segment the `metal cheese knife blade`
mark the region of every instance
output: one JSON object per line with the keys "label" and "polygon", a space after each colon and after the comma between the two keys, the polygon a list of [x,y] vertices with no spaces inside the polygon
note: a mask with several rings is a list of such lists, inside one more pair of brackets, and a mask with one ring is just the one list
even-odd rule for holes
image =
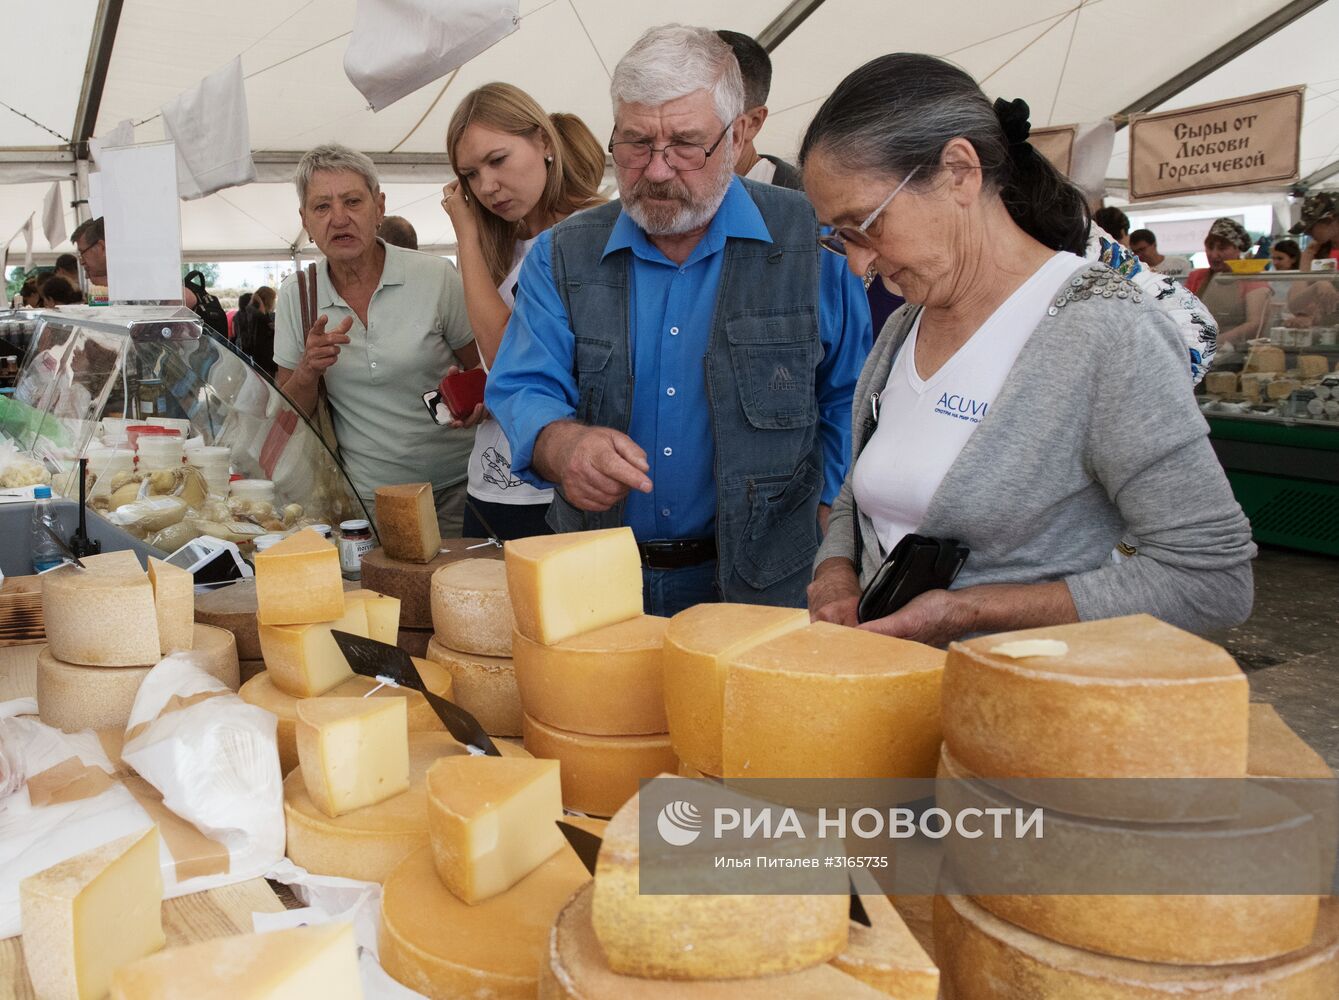
{"label": "metal cheese knife blade", "polygon": [[86,569],[85,565],[74,552],[65,540],[47,524],[43,520],[42,526],[47,535],[59,548],[64,559],[68,562],[81,569]]}
{"label": "metal cheese knife blade", "polygon": [[555,822],[571,847],[591,875],[595,876],[597,859],[602,842],[602,838],[578,826],[560,820]]}
{"label": "metal cheese knife blade", "polygon": [[873,926],[853,881],[851,885],[849,918],[867,928]]}

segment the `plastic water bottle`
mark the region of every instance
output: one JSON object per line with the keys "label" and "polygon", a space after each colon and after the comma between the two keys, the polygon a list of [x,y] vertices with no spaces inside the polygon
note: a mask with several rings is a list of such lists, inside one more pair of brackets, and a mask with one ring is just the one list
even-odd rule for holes
{"label": "plastic water bottle", "polygon": [[63,560],[63,555],[57,544],[44,529],[44,525],[59,533],[61,529],[52,505],[51,487],[42,485],[35,488],[34,494],[35,504],[32,523],[32,560],[34,573],[38,573],[60,564]]}

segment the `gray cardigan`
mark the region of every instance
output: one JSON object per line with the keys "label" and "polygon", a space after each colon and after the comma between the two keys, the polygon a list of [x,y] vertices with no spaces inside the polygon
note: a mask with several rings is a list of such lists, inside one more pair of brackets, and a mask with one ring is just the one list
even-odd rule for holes
{"label": "gray cardigan", "polygon": [[[1251,529],[1207,440],[1208,428],[1194,401],[1182,341],[1172,320],[1132,284],[1101,264],[1071,278],[1027,341],[993,404],[934,493],[919,532],[928,536],[960,538],[972,551],[954,589],[981,584],[1065,580],[1082,621],[1145,612],[1188,630],[1201,631],[1238,624],[1250,615],[1253,597]],[[854,559],[856,533],[851,482],[874,394],[882,392],[893,363],[919,311],[908,304],[889,318],[859,378],[853,405],[852,461],[814,565],[836,556]],[[863,587],[886,556],[868,517],[858,513]],[[1112,550],[1125,536],[1138,555],[1113,563]]]}

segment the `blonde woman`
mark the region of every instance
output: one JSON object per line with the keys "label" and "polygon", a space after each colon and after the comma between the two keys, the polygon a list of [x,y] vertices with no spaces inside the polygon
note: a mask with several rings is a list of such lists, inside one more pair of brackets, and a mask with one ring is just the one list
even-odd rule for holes
{"label": "blonde woman", "polygon": [[[516,280],[524,257],[539,234],[574,212],[605,200],[597,195],[604,171],[604,150],[580,118],[564,113],[546,114],[530,95],[508,83],[489,83],[468,94],[456,110],[447,130],[446,149],[457,178],[445,186],[442,204],[453,224],[458,246],[458,264],[465,291],[468,316],[485,366],[491,368],[512,312]],[[469,466],[464,536],[515,538],[550,532],[544,520],[553,491],[538,489],[511,475],[509,443],[497,422],[485,415],[479,424]]]}

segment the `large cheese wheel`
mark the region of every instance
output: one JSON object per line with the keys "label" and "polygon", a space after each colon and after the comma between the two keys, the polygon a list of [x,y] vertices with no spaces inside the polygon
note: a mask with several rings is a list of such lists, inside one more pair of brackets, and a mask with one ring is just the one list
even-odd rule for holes
{"label": "large cheese wheel", "polygon": [[502,559],[502,549],[486,540],[453,538],[443,540],[444,551],[425,564],[392,559],[379,547],[364,554],[361,563],[361,586],[377,593],[399,598],[401,602],[400,624],[402,628],[433,629],[431,597],[431,582],[433,574],[442,567],[466,559]]}
{"label": "large cheese wheel", "polygon": [[244,684],[256,676],[264,672],[266,668],[263,659],[245,659],[239,661],[239,675],[241,683]]}
{"label": "large cheese wheel", "polygon": [[459,1000],[466,997],[493,1000],[534,1000],[550,929],[558,913],[573,892],[589,880],[589,874],[574,852],[564,847],[510,889],[472,906],[461,902],[443,885],[434,867],[431,849],[426,847],[409,855],[384,881],[378,954],[383,968],[393,979],[433,1000]]}
{"label": "large cheese wheel", "polygon": [[1145,963],[1099,955],[1050,941],[1000,920],[963,896],[938,896],[935,901],[935,942],[945,1000],[1211,1000],[1330,1000],[1339,995],[1339,903],[1329,898],[1323,904],[1315,936],[1305,949],[1283,957],[1247,965],[1203,967]]}
{"label": "large cheese wheel", "polygon": [[223,628],[233,633],[236,640],[239,658],[246,660],[262,659],[257,620],[257,602],[254,578],[247,578],[196,596],[195,601],[195,618],[198,622]]}
{"label": "large cheese wheel", "polygon": [[[1302,816],[1295,803],[1264,788],[1252,788],[1241,798],[1242,815],[1228,823],[1142,824],[1085,819],[1047,810],[1044,839],[1028,842],[953,838],[946,843],[950,867],[963,887],[985,886],[973,902],[1015,925],[1049,939],[1091,951],[1140,961],[1192,965],[1236,964],[1277,957],[1305,946],[1316,928],[1317,897],[1305,895],[1189,894],[1044,894],[1025,873],[1045,869],[1063,877],[1072,872],[1078,890],[1094,879],[1138,872],[1139,887],[1214,885],[1219,872],[1233,871],[1247,859],[1254,859],[1252,877],[1259,885],[1287,885],[1292,872],[1309,869],[1315,856],[1315,824]],[[945,748],[936,801],[952,815],[991,815],[990,809],[1026,814],[1028,807],[966,773]],[[1018,873],[1017,881],[1029,883],[1017,894],[1007,894],[997,873]]]}
{"label": "large cheese wheel", "polygon": [[664,691],[662,645],[668,618],[641,616],[547,645],[538,644],[516,633],[513,642],[515,672],[522,705],[530,717],[558,729],[596,735],[660,734],[667,731]]}
{"label": "large cheese wheel", "polygon": [[[268,672],[261,672],[241,686],[239,693],[243,700],[269,711],[277,717],[276,735],[282,773],[287,774],[298,766],[296,735],[297,704],[302,700],[281,691],[274,683]],[[443,723],[422,695],[413,690],[384,686],[371,697],[405,697],[408,701],[408,726],[410,732],[439,732],[444,730]],[[451,677],[440,666],[425,660],[416,660],[415,664],[427,688],[442,697],[450,699],[452,695]],[[356,674],[326,694],[331,697],[362,697],[377,688],[377,681]]]}
{"label": "large cheese wheel", "polygon": [[412,629],[402,628],[398,630],[396,644],[401,649],[415,657],[423,658],[427,657],[427,649],[434,636],[433,630],[427,629]]}
{"label": "large cheese wheel", "polygon": [[495,657],[511,657],[514,620],[507,588],[505,564],[495,559],[467,559],[436,569],[431,578],[431,611],[434,629],[440,642],[451,649]]}
{"label": "large cheese wheel", "polygon": [[[429,832],[426,772],[434,761],[442,757],[465,754],[469,751],[444,732],[411,732],[409,738],[410,787],[405,791],[379,803],[332,818],[320,810],[307,793],[300,767],[290,772],[284,782],[284,807],[287,836],[286,856],[310,872],[383,883],[398,863],[421,846],[427,851],[432,880],[441,884],[432,866]],[[528,756],[525,751],[505,742],[498,747],[504,756]]]}
{"label": "large cheese wheel", "polygon": [[189,661],[234,691],[238,691],[240,684],[240,666],[233,634],[222,628],[196,623],[193,630],[193,645],[190,650],[174,654]]}
{"label": "large cheese wheel", "polygon": [[726,667],[723,736],[723,776],[727,778],[930,778],[935,774],[940,744],[940,693],[944,653],[926,645],[819,621],[732,655]]}
{"label": "large cheese wheel", "polygon": [[[820,965],[794,972],[751,979],[676,981],[626,976],[612,970],[595,934],[592,922],[593,884],[581,887],[558,915],[549,939],[546,959],[540,975],[538,1000],[837,1000],[888,1000],[889,994],[867,985],[831,965]],[[924,1000],[920,994],[905,994],[907,1000]]]}
{"label": "large cheese wheel", "polygon": [[457,652],[446,647],[434,638],[428,643],[427,658],[445,667],[453,679],[454,702],[472,714],[489,735],[511,737],[522,735],[521,704],[512,660]]}
{"label": "large cheese wheel", "polygon": [[898,1000],[936,1000],[939,989],[939,971],[886,896],[872,892],[861,892],[860,898],[870,926],[851,920],[847,947],[831,961],[832,966]]}
{"label": "large cheese wheel", "polygon": [[86,570],[67,565],[42,575],[42,602],[47,642],[55,658],[70,664],[117,667],[154,665],[161,658],[157,616],[152,585],[132,552],[121,551],[83,558]]}
{"label": "large cheese wheel", "polygon": [[667,772],[676,773],[678,764],[667,734],[616,736],[585,735],[556,729],[525,715],[524,721],[524,746],[533,756],[559,760],[564,805],[567,809],[596,816],[611,816],[637,793],[640,781]]}
{"label": "large cheese wheel", "polygon": [[1270,704],[1251,704],[1250,709],[1250,740],[1248,758],[1248,773],[1252,779],[1267,779],[1269,789],[1289,798],[1316,820],[1321,878],[1331,880],[1339,853],[1339,791],[1334,774],[1324,759],[1292,730]]}

